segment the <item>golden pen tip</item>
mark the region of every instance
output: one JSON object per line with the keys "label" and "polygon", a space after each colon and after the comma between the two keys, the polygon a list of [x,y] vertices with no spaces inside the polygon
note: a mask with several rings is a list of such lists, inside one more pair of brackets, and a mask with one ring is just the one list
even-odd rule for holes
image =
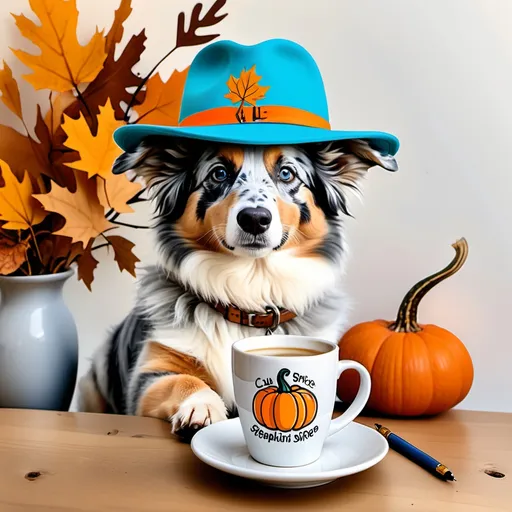
{"label": "golden pen tip", "polygon": [[383,426],[377,423],[375,423],[375,427],[378,429],[379,429]]}

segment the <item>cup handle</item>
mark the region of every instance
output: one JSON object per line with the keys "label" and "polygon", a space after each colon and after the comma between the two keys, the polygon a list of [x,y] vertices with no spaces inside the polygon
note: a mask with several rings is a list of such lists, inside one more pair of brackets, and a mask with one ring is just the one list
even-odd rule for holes
{"label": "cup handle", "polygon": [[355,398],[349,407],[342,415],[331,421],[329,428],[328,437],[346,427],[349,423],[353,421],[363,409],[369,399],[371,388],[371,381],[370,374],[364,366],[357,362],[349,360],[338,361],[337,374],[337,378],[339,378],[342,372],[348,369],[354,369],[360,374],[360,384],[358,392]]}

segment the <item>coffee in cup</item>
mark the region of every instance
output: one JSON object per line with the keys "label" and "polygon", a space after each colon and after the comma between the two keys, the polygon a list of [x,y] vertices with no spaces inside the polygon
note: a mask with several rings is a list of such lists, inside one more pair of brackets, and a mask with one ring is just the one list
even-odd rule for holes
{"label": "coffee in cup", "polygon": [[[263,464],[282,467],[301,466],[315,462],[320,456],[326,438],[347,426],[363,409],[370,395],[370,374],[360,363],[345,360],[339,361],[339,350],[337,344],[311,337],[288,335],[273,335],[247,338],[234,343],[232,349],[232,366],[235,397],[244,436],[249,452],[254,459]],[[341,373],[348,369],[355,369],[360,375],[360,386],[356,398],[342,415],[333,420],[332,415],[335,400],[337,379]]]}

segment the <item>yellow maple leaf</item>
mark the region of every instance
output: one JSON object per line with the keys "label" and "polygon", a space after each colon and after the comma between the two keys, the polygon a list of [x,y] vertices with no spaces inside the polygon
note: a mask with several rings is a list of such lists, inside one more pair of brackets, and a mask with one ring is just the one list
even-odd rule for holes
{"label": "yellow maple leaf", "polygon": [[85,174],[80,172],[75,172],[76,186],[76,191],[72,192],[53,183],[51,191],[46,194],[35,194],[34,197],[49,211],[55,212],[63,216],[66,222],[63,228],[54,233],[72,238],[72,242],[82,242],[83,246],[87,247],[89,241],[113,226],[104,216],[104,209],[97,199],[95,180],[89,180]]}
{"label": "yellow maple leaf", "polygon": [[152,76],[148,81],[146,87],[146,94],[144,102],[140,105],[133,107],[139,116],[137,122],[143,121],[145,124],[178,125],[182,96],[189,67],[181,71],[175,70],[170,77],[167,82],[163,82],[158,73]]}
{"label": "yellow maple leaf", "polygon": [[232,74],[227,82],[228,87],[230,92],[224,96],[229,99],[234,103],[241,102],[241,106],[245,103],[254,106],[257,100],[263,99],[270,86],[261,86],[257,84],[262,77],[256,75],[255,65],[247,71],[242,70],[239,78],[235,78]]}
{"label": "yellow maple leaf", "polygon": [[20,94],[16,80],[13,77],[10,67],[3,60],[3,68],[0,72],[0,92],[2,93],[1,100],[9,109],[21,119],[22,117],[22,111]]}
{"label": "yellow maple leaf", "polygon": [[1,174],[5,184],[0,190],[0,219],[7,221],[2,227],[5,229],[16,230],[28,229],[44,220],[46,214],[37,201],[33,200],[33,192],[32,185],[27,171],[24,172],[21,182],[16,178],[8,164],[4,161],[0,159],[0,164]]}
{"label": "yellow maple leaf", "polygon": [[80,152],[80,159],[66,165],[75,169],[87,172],[89,177],[98,175],[106,179],[111,175],[111,167],[116,157],[120,155],[122,151],[114,141],[113,136],[114,130],[125,123],[125,122],[116,120],[114,111],[108,99],[104,107],[99,106],[100,112],[97,118],[98,124],[98,131],[95,137],[91,132],[85,118],[81,113],[77,120],[64,115],[65,120],[62,127],[68,137],[65,142],[65,146]]}
{"label": "yellow maple leaf", "polygon": [[126,203],[141,190],[141,185],[138,183],[132,182],[124,175],[116,175],[112,174],[105,180],[101,179],[97,179],[97,192],[100,203],[106,208],[111,208],[120,213],[130,213],[134,211],[133,208]]}
{"label": "yellow maple leaf", "polygon": [[32,69],[34,73],[22,76],[36,89],[49,89],[60,92],[71,90],[81,83],[90,82],[96,77],[102,68],[106,56],[103,32],[96,31],[88,43],[84,47],[78,43],[77,32],[78,12],[76,6],[76,0],[30,0],[31,9],[36,14],[40,21],[38,25],[23,15],[14,15],[17,26],[22,34],[41,49],[40,55],[33,55],[21,50],[13,50],[14,54],[25,64]]}

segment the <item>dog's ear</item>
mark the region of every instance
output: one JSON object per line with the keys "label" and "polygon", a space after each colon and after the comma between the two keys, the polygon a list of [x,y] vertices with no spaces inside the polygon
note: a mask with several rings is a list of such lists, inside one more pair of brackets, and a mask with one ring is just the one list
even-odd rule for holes
{"label": "dog's ear", "polygon": [[128,171],[136,169],[143,161],[149,148],[144,148],[141,144],[137,149],[132,152],[125,152],[120,155],[114,162],[112,169],[112,173],[116,175],[122,174]]}
{"label": "dog's ear", "polygon": [[349,215],[345,193],[346,186],[359,192],[358,183],[370,167],[379,166],[389,171],[398,171],[398,166],[394,157],[384,153],[370,146],[368,142],[361,140],[346,140],[308,145],[307,151],[312,161],[315,171],[313,181],[315,189],[315,196],[323,209],[329,216],[337,216],[339,211]]}
{"label": "dog's ear", "polygon": [[170,221],[175,220],[181,216],[185,207],[193,182],[193,172],[198,160],[204,152],[204,148],[200,142],[158,137],[149,137],[141,142],[134,151],[124,153],[117,158],[113,165],[112,173],[119,175],[130,170],[143,180],[147,187],[150,199],[155,201],[156,210],[158,215],[166,215]]}

